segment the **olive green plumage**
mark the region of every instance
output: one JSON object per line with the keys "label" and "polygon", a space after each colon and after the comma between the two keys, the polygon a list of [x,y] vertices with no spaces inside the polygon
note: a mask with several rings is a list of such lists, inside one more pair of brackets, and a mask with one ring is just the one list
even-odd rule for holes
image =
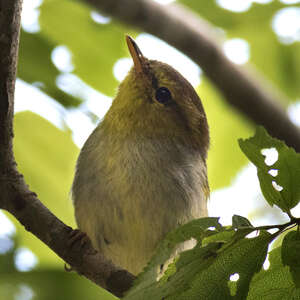
{"label": "olive green plumage", "polygon": [[[76,218],[79,228],[90,237],[94,246],[116,264],[135,274],[141,271],[154,253],[155,248],[167,232],[192,219],[207,215],[206,201],[209,195],[209,190],[206,171],[206,158],[209,141],[207,120],[200,100],[193,88],[179,73],[169,66],[160,62],[149,60],[143,57],[133,40],[127,37],[127,41],[134,60],[134,66],[121,84],[111,107],[104,118],[85,143],[78,159],[72,191]],[[156,92],[162,87],[167,89]]]}

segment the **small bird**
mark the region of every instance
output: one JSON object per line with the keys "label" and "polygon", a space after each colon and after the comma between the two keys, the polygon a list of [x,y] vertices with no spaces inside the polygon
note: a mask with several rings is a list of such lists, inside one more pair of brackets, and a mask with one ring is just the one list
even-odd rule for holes
{"label": "small bird", "polygon": [[132,37],[126,36],[127,43],[134,65],[120,85],[116,96],[107,114],[89,137],[83,147],[78,158],[72,192],[76,220],[80,230],[88,235],[94,247],[114,263],[135,275],[142,271],[154,253],[157,246],[167,233],[179,226],[193,219],[207,216],[207,200],[209,196],[206,161],[209,144],[209,133],[207,119],[201,101],[191,84],[180,74],[170,66],[161,62],[145,58]]}

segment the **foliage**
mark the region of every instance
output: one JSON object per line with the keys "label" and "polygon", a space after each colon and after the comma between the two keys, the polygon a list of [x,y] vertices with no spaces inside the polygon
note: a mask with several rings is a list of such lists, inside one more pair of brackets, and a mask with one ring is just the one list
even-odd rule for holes
{"label": "foliage", "polygon": [[[39,21],[41,30],[34,34],[22,31],[20,47],[19,77],[29,83],[35,83],[43,91],[67,107],[77,106],[86,99],[73,88],[73,91],[63,92],[68,87],[59,87],[55,84],[61,75],[73,74],[95,89],[109,96],[114,96],[118,83],[113,74],[113,68],[118,59],[129,56],[124,39],[126,33],[136,35],[137,32],[120,24],[115,20],[100,23],[96,23],[91,16],[94,11],[82,1],[54,0],[44,0],[39,9],[40,13]],[[226,10],[217,5],[216,1],[181,1],[218,29],[222,29],[223,34],[220,39],[242,38],[250,44],[250,62],[281,90],[283,104],[296,100],[300,93],[298,81],[299,76],[300,50],[300,43],[286,44],[280,43],[271,27],[272,19],[280,10],[290,6],[274,0],[265,5],[254,3],[248,11],[241,13],[237,13]],[[225,104],[219,92],[209,83],[204,74],[203,83],[197,88],[206,109],[211,130],[211,148],[208,159],[209,179],[212,190],[229,185],[234,176],[247,161],[241,154],[235,142],[238,137],[245,137],[251,135],[251,129],[246,120]],[[74,70],[66,73],[56,69],[51,60],[51,54],[54,48],[63,45],[71,51]],[[268,83],[263,81],[261,86],[269,88]],[[218,172],[221,163],[223,172]]]}
{"label": "foliage", "polygon": [[[299,164],[300,154],[295,152],[294,148],[289,148],[282,142],[274,138],[266,139],[266,132],[263,128],[259,128],[256,134],[256,136],[245,141],[241,140],[239,142],[241,148],[250,160],[250,161],[256,165],[261,188],[265,198],[268,202],[271,205],[275,204],[280,207],[283,211],[287,212],[298,204],[300,197],[300,187],[299,183],[300,173],[300,169]],[[268,166],[265,162],[265,158],[260,151],[262,151],[269,148],[275,148],[280,158],[274,163]],[[276,172],[272,175],[271,170]]]}
{"label": "foliage", "polygon": [[19,242],[14,238],[14,247],[3,255],[0,255],[0,262],[1,266],[0,271],[0,300],[13,300],[17,299],[22,300],[36,299],[51,300],[55,299],[59,300],[78,299],[92,300],[96,299],[111,300],[117,299],[105,290],[101,289],[85,278],[79,276],[75,273],[66,273],[63,268],[46,268],[24,272],[18,272],[14,264],[14,258]]}
{"label": "foliage", "polygon": [[[15,116],[14,127],[16,137],[14,145],[14,150],[19,170],[25,175],[25,179],[31,189],[35,191],[46,206],[59,218],[71,226],[75,226],[72,204],[69,195],[70,187],[72,182],[78,150],[72,141],[70,132],[63,132],[44,119],[30,112],[22,112]],[[21,244],[25,245],[31,249],[39,249],[38,258],[41,266],[45,266],[50,267],[54,265],[62,265],[63,263],[47,246],[42,243],[33,235],[27,233],[18,236]],[[17,227],[19,233],[24,228],[13,218],[11,218]]]}
{"label": "foliage", "polygon": [[[261,186],[267,200],[271,205],[275,204],[290,215],[290,222],[280,225],[253,227],[249,220],[244,217],[235,215],[232,219],[232,226],[224,227],[218,223],[218,218],[204,218],[192,221],[170,233],[162,243],[149,264],[139,276],[134,285],[125,298],[126,300],[151,299],[187,299],[191,300],[195,299],[265,299],[265,294],[272,295],[269,299],[281,299],[288,288],[291,292],[292,298],[285,299],[300,299],[299,287],[300,281],[300,235],[298,231],[291,231],[283,238],[282,247],[274,249],[270,254],[271,267],[267,270],[263,270],[263,264],[266,259],[270,243],[284,231],[300,224],[300,220],[293,217],[288,209],[300,203],[299,185],[300,155],[280,141],[269,136],[263,128],[259,127],[254,137],[239,141],[241,148],[251,161],[256,165]],[[269,167],[265,162],[265,158],[262,152],[266,147],[274,147],[278,152],[278,160]],[[185,251],[174,257],[174,252],[180,244],[193,238],[197,242],[195,247]],[[277,279],[284,277],[284,285],[281,281],[274,292],[274,281],[273,274]],[[271,167],[277,169],[278,173],[275,179],[268,172]],[[173,260],[162,275],[161,266],[171,259]],[[272,180],[277,180],[277,183],[282,185],[283,189],[279,191],[272,184]],[[259,282],[257,277],[264,281],[263,292]],[[267,229],[276,229],[276,233],[269,233]],[[258,232],[254,238],[248,234]],[[281,256],[275,255],[280,252]]]}
{"label": "foliage", "polygon": [[[44,0],[36,10],[40,13],[39,21],[40,31],[30,33],[23,28],[21,34],[18,68],[18,77],[37,88],[64,106],[67,110],[80,109],[87,99],[79,93],[58,86],[57,82],[61,75],[71,74],[76,76],[93,88],[109,96],[113,96],[118,84],[113,74],[113,68],[118,59],[129,56],[124,39],[124,33],[135,35],[139,33],[113,20],[103,23],[96,23],[91,17],[92,8],[85,5],[84,1],[54,0]],[[239,37],[249,42],[251,55],[250,62],[273,83],[279,88],[283,96],[282,103],[286,105],[300,97],[299,73],[300,55],[300,43],[286,44],[280,43],[271,27],[272,19],[281,9],[291,6],[278,1],[271,1],[267,4],[254,3],[248,11],[241,13],[235,13],[217,6],[217,1],[192,1],[180,0],[186,5],[210,23],[220,32],[223,39]],[[19,167],[30,187],[56,215],[69,225],[74,226],[73,208],[68,196],[73,175],[78,148],[72,143],[70,131],[59,129],[40,117],[28,112],[24,112],[16,115],[14,149]],[[252,130],[250,124],[223,101],[222,96],[203,74],[202,82],[197,88],[208,116],[211,135],[211,147],[208,160],[209,180],[212,190],[229,185],[236,173],[246,164],[247,160],[241,153],[236,142],[237,138],[249,136]],[[37,269],[30,274],[17,272],[13,264],[14,252],[0,256],[0,298],[10,299],[1,292],[14,290],[14,284],[25,282],[35,290],[39,287],[38,299],[46,299],[52,295],[52,299],[59,299],[59,293],[54,295],[55,289],[51,288],[64,283],[66,287],[72,284],[79,289],[68,289],[68,294],[62,294],[64,299],[92,299],[97,295],[92,285],[86,285],[83,279],[77,279],[70,274],[63,275],[63,262],[50,250],[37,239],[26,232],[23,227],[14,220],[17,230],[18,246],[24,246],[34,251],[39,261]],[[270,270],[259,272],[251,281],[249,299],[265,299],[264,289],[281,290],[277,293],[283,298],[293,294],[293,281],[289,271],[289,258],[283,266],[276,264],[273,273],[269,272],[275,262],[271,262]],[[225,246],[230,242],[225,238],[236,232],[232,229],[217,227],[213,230],[203,229],[202,242],[215,239],[216,246],[209,253],[221,253],[223,258],[230,254]],[[55,48],[63,44],[71,51],[74,70],[67,73],[58,69],[52,62],[51,57]],[[291,193],[287,202],[271,198],[270,203],[279,204],[287,211],[295,204],[298,191],[294,185],[295,190],[285,189]],[[239,228],[247,221],[235,216],[233,223],[233,228]],[[237,241],[237,247],[248,247],[242,243],[243,237]],[[268,278],[277,278],[276,284],[271,285]],[[247,285],[238,286],[238,290],[241,294]],[[114,299],[106,293],[100,299]],[[185,272],[189,265],[180,266],[181,272]],[[9,260],[12,268],[5,269]],[[257,238],[258,243],[267,232]],[[228,266],[224,265],[227,276],[229,271]],[[284,161],[281,169],[289,166]],[[276,299],[275,293],[271,295],[269,299]],[[267,82],[262,81],[262,86],[268,86]],[[28,102],[24,94],[23,103]],[[180,262],[188,260],[189,255]],[[259,286],[261,293],[257,294]],[[285,287],[288,292],[282,292]],[[286,183],[277,183],[282,186]],[[231,245],[232,252],[235,246]],[[33,280],[27,281],[29,277]]]}

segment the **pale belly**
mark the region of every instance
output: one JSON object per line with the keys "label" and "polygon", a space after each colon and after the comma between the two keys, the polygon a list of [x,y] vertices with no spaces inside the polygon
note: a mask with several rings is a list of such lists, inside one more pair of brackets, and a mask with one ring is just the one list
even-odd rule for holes
{"label": "pale belly", "polygon": [[167,233],[178,226],[192,219],[207,216],[206,201],[208,194],[208,189],[206,175],[206,168],[200,156],[196,153],[188,155],[181,149],[167,148],[164,144],[164,153],[153,148],[152,144],[145,143],[134,148],[130,145],[123,145],[122,151],[115,153],[106,149],[103,151],[87,152],[78,165],[77,173],[73,187],[73,195],[76,219],[80,229],[88,234],[96,248],[116,264],[135,274],[139,273],[150,259],[159,243]]}

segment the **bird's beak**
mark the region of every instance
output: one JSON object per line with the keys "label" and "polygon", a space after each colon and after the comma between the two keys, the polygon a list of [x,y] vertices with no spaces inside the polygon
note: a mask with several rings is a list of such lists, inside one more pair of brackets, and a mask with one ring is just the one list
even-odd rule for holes
{"label": "bird's beak", "polygon": [[126,40],[128,47],[129,50],[134,63],[134,67],[137,73],[143,73],[145,69],[145,58],[142,53],[141,51],[135,42],[130,36],[126,35]]}

